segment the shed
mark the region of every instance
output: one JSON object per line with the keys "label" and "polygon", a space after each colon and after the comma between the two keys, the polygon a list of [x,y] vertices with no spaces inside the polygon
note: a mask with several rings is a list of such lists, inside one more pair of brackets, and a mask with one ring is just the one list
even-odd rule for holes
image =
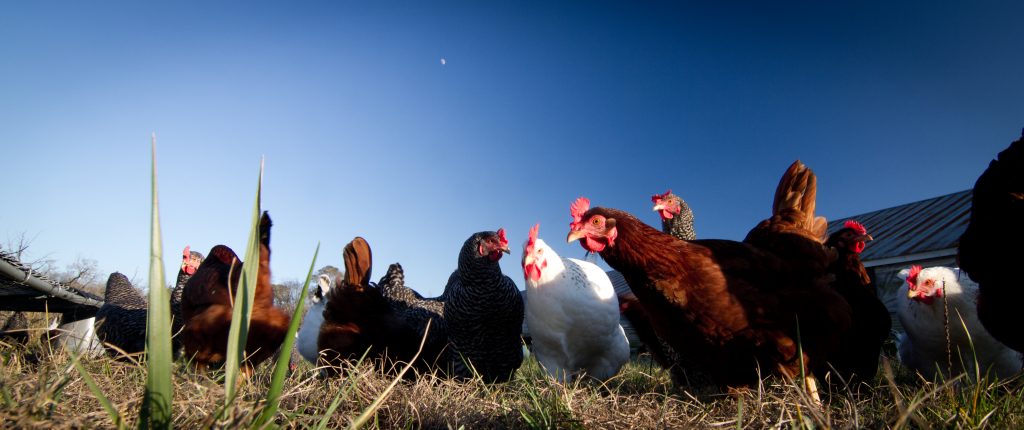
{"label": "shed", "polygon": [[[839,230],[847,220],[856,220],[864,225],[873,238],[861,255],[861,259],[877,287],[879,297],[892,313],[896,312],[896,295],[902,291],[903,281],[897,277],[899,271],[912,265],[955,267],[959,239],[967,227],[970,215],[972,190],[962,191],[853,216],[835,219],[829,222],[829,234]],[[894,321],[894,327],[898,327],[898,321]]]}

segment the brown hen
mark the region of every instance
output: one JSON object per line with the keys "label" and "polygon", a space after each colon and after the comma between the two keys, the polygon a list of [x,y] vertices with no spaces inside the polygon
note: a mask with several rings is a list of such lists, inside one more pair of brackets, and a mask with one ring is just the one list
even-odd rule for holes
{"label": "brown hen", "polygon": [[327,294],[318,340],[318,348],[321,352],[321,356],[331,367],[326,370],[335,374],[347,360],[359,359],[364,354],[371,359],[388,359],[390,365],[400,362],[410,362],[416,355],[420,341],[419,335],[395,313],[379,288],[371,285],[372,253],[368,244],[362,237],[357,237],[344,247],[343,255],[345,272],[342,282]]}
{"label": "brown hen", "polygon": [[777,189],[772,218],[760,224],[750,235],[751,243],[722,240],[682,241],[652,228],[626,212],[607,208],[590,208],[588,199],[580,198],[572,206],[573,221],[567,241],[580,240],[586,250],[599,253],[611,267],[621,272],[647,312],[657,334],[677,350],[684,351],[719,384],[731,387],[749,386],[757,382],[761,373],[776,373],[792,380],[802,374],[807,375],[807,387],[812,396],[817,397],[813,374],[820,376],[826,372],[829,357],[837,351],[839,338],[850,326],[850,307],[828,286],[829,276],[825,270],[830,259],[822,244],[824,220],[813,215],[814,173],[797,161],[786,173]]}
{"label": "brown hen", "polygon": [[[233,303],[243,264],[229,247],[219,244],[211,249],[207,257],[188,281],[182,294],[181,308],[185,324],[181,337],[186,356],[192,359],[199,369],[225,361],[228,336],[232,319]],[[242,371],[251,374],[253,368],[273,354],[282,343],[290,322],[290,316],[274,306],[270,272],[270,229],[272,224],[268,213],[264,212],[260,220],[259,231],[260,246],[258,276],[245,351],[247,359]]]}

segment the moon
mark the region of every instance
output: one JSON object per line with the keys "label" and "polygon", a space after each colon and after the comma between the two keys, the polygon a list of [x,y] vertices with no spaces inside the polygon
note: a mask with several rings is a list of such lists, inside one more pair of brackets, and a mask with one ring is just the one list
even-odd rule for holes
{"label": "moon", "polygon": [[440,64],[442,65],[446,65],[446,60],[443,56],[440,60]]}

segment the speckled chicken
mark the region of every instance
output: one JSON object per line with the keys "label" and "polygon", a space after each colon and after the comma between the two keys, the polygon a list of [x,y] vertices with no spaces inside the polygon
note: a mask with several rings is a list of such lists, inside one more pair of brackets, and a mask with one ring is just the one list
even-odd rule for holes
{"label": "speckled chicken", "polygon": [[[200,368],[224,362],[226,355],[227,340],[231,322],[234,296],[241,275],[242,263],[231,249],[223,245],[217,245],[211,249],[208,256],[188,281],[182,294],[182,313],[186,324],[181,335],[186,358],[191,359]],[[272,224],[269,215],[264,211],[259,223],[259,265],[253,305],[245,351],[248,359],[242,369],[246,373],[251,374],[253,368],[272,355],[282,342],[290,324],[290,316],[273,305],[273,293],[270,280],[270,229]]]}
{"label": "speckled chicken", "polygon": [[445,314],[450,344],[454,376],[468,378],[478,375],[487,383],[505,382],[511,379],[521,364],[523,356],[521,334],[524,317],[524,306],[522,298],[514,282],[502,273],[498,262],[504,253],[510,253],[504,229],[475,233],[465,241],[458,258],[458,268],[449,279],[442,296],[445,302]]}
{"label": "speckled chicken", "polygon": [[654,204],[653,210],[659,213],[662,223],[662,231],[675,237],[681,240],[696,240],[696,236],[694,226],[694,216],[692,210],[682,198],[672,193],[669,189],[666,193],[653,195],[651,199]]}
{"label": "speckled chicken", "polygon": [[113,355],[129,354],[137,354],[145,352],[146,328],[148,306],[145,297],[133,286],[125,275],[115,272],[110,275],[106,285],[104,303],[96,313],[96,334]]}
{"label": "speckled chicken", "polygon": [[29,338],[28,325],[28,321],[23,312],[18,311],[10,315],[0,330],[0,341],[12,343],[24,344],[28,342]]}
{"label": "speckled chicken", "polygon": [[188,245],[183,250],[182,260],[176,280],[175,287],[171,290],[170,306],[172,318],[172,349],[177,356],[183,346],[181,342],[181,332],[184,326],[184,318],[181,311],[181,303],[182,293],[187,282],[195,273],[204,258],[202,254],[196,251],[192,251]]}
{"label": "speckled chicken", "polygon": [[426,339],[416,367],[420,370],[428,370],[437,369],[443,372],[450,372],[450,358],[447,351],[448,337],[447,325],[445,319],[445,304],[437,299],[427,299],[405,284],[404,270],[400,264],[396,263],[390,265],[386,274],[379,280],[378,285],[384,298],[388,301],[393,313],[416,333],[417,337],[421,339],[426,335]]}

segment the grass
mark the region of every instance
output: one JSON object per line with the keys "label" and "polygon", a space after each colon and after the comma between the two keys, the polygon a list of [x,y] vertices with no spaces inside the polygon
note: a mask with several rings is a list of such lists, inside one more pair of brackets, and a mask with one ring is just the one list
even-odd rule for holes
{"label": "grass", "polygon": [[[379,364],[360,363],[344,377],[322,379],[317,369],[302,360],[284,380],[279,409],[266,426],[289,428],[347,428],[376,401],[381,401],[366,423],[366,428],[880,428],[1023,428],[1024,404],[1020,380],[968,382],[961,380],[925,382],[896,365],[889,366],[891,378],[880,374],[873,386],[856,395],[822,387],[824,406],[812,414],[798,388],[773,377],[745,393],[726,395],[711,391],[677,390],[670,385],[668,373],[642,359],[629,363],[619,375],[604,384],[578,382],[562,385],[547,377],[531,357],[509,384],[486,386],[479,381],[458,382],[426,374],[396,384],[388,397],[381,398],[395,380],[394,375],[383,371]],[[117,426],[88,387],[83,375],[71,369],[72,358],[63,352],[43,353],[20,347],[0,347],[4,366],[0,367],[0,428],[47,428],[113,427]],[[252,380],[240,386],[238,397],[225,408],[226,393],[220,374],[195,372],[181,361],[173,364],[173,426],[184,428],[252,428],[263,409],[274,366],[268,364],[258,368]],[[105,394],[131,427],[138,424],[134,413],[142,403],[146,378],[145,366],[106,358],[80,361],[84,371]]]}

